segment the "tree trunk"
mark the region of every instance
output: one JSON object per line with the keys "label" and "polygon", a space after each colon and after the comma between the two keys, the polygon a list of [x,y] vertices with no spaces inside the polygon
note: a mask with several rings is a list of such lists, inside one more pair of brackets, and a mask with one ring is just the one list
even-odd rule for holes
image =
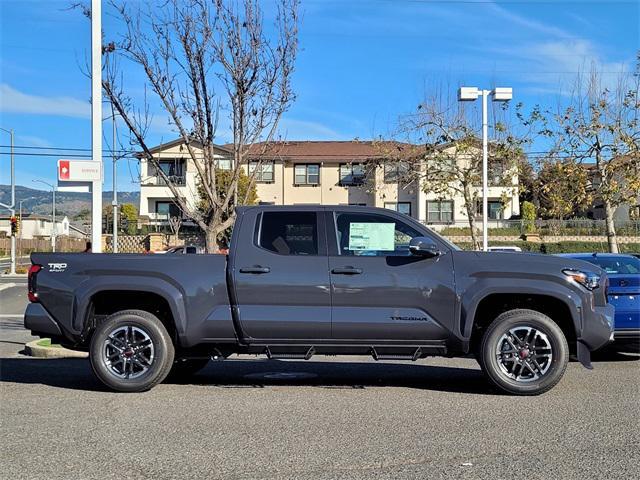
{"label": "tree trunk", "polygon": [[616,234],[615,230],[614,217],[614,210],[610,202],[605,200],[604,202],[606,223],[606,231],[608,244],[610,253],[619,253]]}
{"label": "tree trunk", "polygon": [[475,210],[473,200],[471,193],[465,184],[463,187],[463,194],[465,202],[465,209],[467,214],[467,218],[469,223],[470,231],[472,242],[472,248],[475,250],[479,250],[480,246],[477,235],[477,231],[474,225],[476,211]]}
{"label": "tree trunk", "polygon": [[218,253],[219,251],[218,239],[219,231],[216,229],[210,227],[205,230],[206,253]]}
{"label": "tree trunk", "polygon": [[471,208],[467,208],[467,213],[471,236],[473,249],[475,250],[479,250],[480,246],[476,230],[474,224],[474,212]]}

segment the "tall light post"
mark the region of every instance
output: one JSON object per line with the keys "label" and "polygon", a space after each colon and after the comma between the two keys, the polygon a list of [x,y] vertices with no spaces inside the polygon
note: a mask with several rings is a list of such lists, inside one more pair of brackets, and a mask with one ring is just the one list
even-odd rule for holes
{"label": "tall light post", "polygon": [[[15,216],[15,174],[14,151],[14,130],[2,128],[0,126],[0,130],[9,133],[10,137],[10,166],[11,188],[11,205],[0,203],[0,206],[7,208],[10,212],[11,217]],[[10,274],[15,275],[16,271],[16,241],[15,234],[11,233],[11,251]]]}
{"label": "tall light post", "polygon": [[508,101],[512,99],[512,87],[497,87],[492,90],[481,90],[475,87],[460,87],[458,94],[459,101],[475,101],[480,96],[482,96],[482,139],[483,151],[482,174],[482,189],[483,193],[482,197],[483,223],[483,250],[488,251],[488,107],[487,103],[489,94],[493,97],[493,101]]}
{"label": "tall light post", "polygon": [[51,238],[52,246],[52,251],[55,252],[56,250],[56,239],[57,235],[56,218],[56,188],[54,185],[42,180],[32,180],[33,182],[38,183],[42,183],[51,187],[52,191],[52,223],[53,221]]}

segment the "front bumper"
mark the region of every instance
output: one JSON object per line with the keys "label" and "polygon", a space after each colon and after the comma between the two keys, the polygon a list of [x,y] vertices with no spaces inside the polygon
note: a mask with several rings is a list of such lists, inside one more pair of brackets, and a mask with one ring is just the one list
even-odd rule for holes
{"label": "front bumper", "polygon": [[596,307],[584,312],[582,331],[578,340],[586,346],[589,350],[593,351],[598,349],[609,343],[613,340],[614,328],[614,320],[615,310],[612,305],[608,304],[606,306]]}
{"label": "front bumper", "polygon": [[614,332],[614,339],[617,341],[640,341],[640,329],[616,329]]}
{"label": "front bumper", "polygon": [[55,338],[63,336],[61,329],[55,321],[44,308],[40,303],[29,303],[24,316],[24,325],[26,329],[31,330],[34,336],[47,337],[53,337]]}

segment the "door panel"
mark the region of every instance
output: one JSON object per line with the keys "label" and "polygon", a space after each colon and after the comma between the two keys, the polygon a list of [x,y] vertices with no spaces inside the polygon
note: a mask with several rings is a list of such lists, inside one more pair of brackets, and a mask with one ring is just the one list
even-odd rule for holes
{"label": "door panel", "polygon": [[[455,303],[452,257],[447,249],[437,258],[425,258],[413,256],[408,252],[408,241],[415,236],[422,236],[426,234],[403,222],[400,216],[377,214],[356,214],[337,211],[335,215],[337,226],[334,237],[338,247],[329,258],[329,268],[331,272],[332,302],[332,335],[334,339],[365,341],[403,340],[408,341],[448,339],[449,334],[447,328],[453,318]],[[393,239],[383,238],[390,229],[378,226],[372,230],[371,238],[361,240],[371,223],[393,224]],[[369,250],[365,248],[367,242],[388,250]],[[348,270],[360,272],[356,274],[340,273]],[[390,240],[393,244],[393,249],[389,250],[387,245]]]}
{"label": "door panel", "polygon": [[[293,340],[320,338],[330,338],[331,322],[330,291],[324,224],[318,221],[319,215],[312,211],[285,211],[280,208],[276,211],[265,210],[262,214],[250,210],[242,217],[242,238],[233,239],[237,243],[232,268],[239,319],[244,334],[256,341]],[[246,234],[255,230],[254,235]]]}

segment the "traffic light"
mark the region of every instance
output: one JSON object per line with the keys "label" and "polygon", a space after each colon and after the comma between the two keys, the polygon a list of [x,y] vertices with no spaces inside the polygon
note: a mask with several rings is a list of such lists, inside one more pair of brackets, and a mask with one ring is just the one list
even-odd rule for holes
{"label": "traffic light", "polygon": [[16,216],[12,216],[10,219],[11,227],[11,234],[12,236],[16,236],[18,234],[20,226],[19,221],[19,220]]}

